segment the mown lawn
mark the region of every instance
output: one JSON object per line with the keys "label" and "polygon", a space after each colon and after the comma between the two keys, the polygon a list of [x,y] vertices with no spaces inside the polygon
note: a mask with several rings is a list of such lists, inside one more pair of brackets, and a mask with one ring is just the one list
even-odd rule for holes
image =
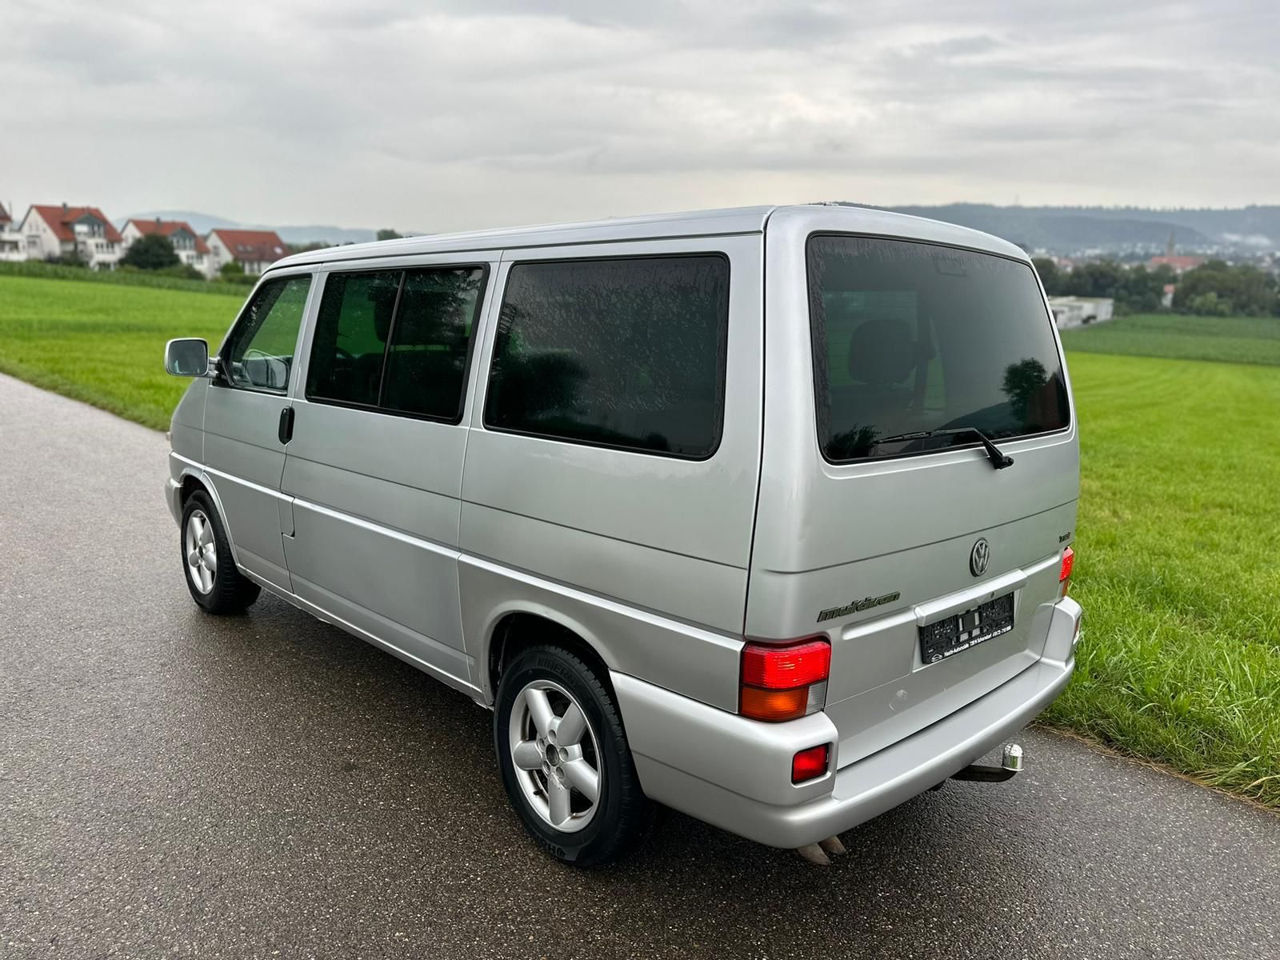
{"label": "mown lawn", "polygon": [[167,429],[173,409],[189,381],[167,375],[162,367],[165,340],[181,336],[206,337],[215,351],[236,315],[245,291],[237,298],[137,286],[0,275],[0,371],[102,408],[157,429]]}
{"label": "mown lawn", "polygon": [[1280,365],[1280,317],[1207,317],[1164,314],[1121,316],[1109,322],[1062,332],[1063,344],[1069,351],[1274,365]]}
{"label": "mown lawn", "polygon": [[[1280,427],[1280,366],[1279,320],[1161,317],[1131,317],[1067,334],[1069,361],[1081,423],[1082,489],[1073,593],[1087,610],[1076,679],[1044,720],[1280,808]],[[163,430],[187,382],[162,372],[163,341],[176,336],[204,336],[215,349],[239,308],[239,298],[110,284],[0,275],[0,370]],[[1220,364],[1149,356],[1235,361]]]}
{"label": "mown lawn", "polygon": [[1082,436],[1082,486],[1072,593],[1086,609],[1076,678],[1044,719],[1099,739],[1127,753],[1165,763],[1197,778],[1280,807],[1280,445],[1276,423],[1280,410],[1280,368],[1074,353],[1069,359]]}

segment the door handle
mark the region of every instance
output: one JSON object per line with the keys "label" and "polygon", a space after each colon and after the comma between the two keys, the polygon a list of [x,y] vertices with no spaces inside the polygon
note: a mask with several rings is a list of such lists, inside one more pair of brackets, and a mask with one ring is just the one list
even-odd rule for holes
{"label": "door handle", "polygon": [[286,406],[281,412],[279,420],[278,433],[278,437],[281,444],[286,444],[292,439],[294,420],[294,408],[291,406]]}

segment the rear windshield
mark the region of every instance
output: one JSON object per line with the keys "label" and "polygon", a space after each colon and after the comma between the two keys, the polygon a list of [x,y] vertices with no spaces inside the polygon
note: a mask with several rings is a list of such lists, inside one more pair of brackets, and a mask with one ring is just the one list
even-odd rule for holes
{"label": "rear windshield", "polygon": [[996,440],[1055,431],[1067,426],[1069,413],[1065,383],[1049,317],[1030,265],[1000,257],[926,243],[837,235],[817,235],[809,240],[807,252],[818,433],[825,458],[838,462],[910,455],[976,441],[960,428],[977,428]]}

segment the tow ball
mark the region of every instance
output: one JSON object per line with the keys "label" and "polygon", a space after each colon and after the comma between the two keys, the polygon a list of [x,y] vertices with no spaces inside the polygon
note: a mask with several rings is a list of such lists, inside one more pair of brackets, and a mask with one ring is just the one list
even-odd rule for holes
{"label": "tow ball", "polygon": [[953,774],[952,779],[964,781],[989,782],[1002,782],[1012,778],[1023,769],[1023,750],[1019,744],[1011,743],[1003,746],[1001,766],[978,764],[971,764]]}

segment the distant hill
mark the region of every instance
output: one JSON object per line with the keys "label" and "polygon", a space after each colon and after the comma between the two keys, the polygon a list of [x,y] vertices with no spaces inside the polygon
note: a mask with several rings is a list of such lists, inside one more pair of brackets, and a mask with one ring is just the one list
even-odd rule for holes
{"label": "distant hill", "polygon": [[1031,249],[1042,249],[1065,254],[1097,249],[1116,252],[1164,249],[1171,233],[1180,252],[1198,251],[1280,249],[1280,206],[1254,206],[1232,209],[1152,209],[1133,207],[1029,207],[958,203],[938,206],[905,206],[890,208],[898,212],[950,222],[992,233]]}
{"label": "distant hill", "polygon": [[[240,223],[216,216],[194,211],[164,210],[132,214],[126,219],[148,219],[157,218],[187,221],[197,233],[204,234],[215,228],[274,229],[286,243],[302,245],[314,243],[324,243],[333,245],[371,241],[376,237],[376,230],[361,228],[348,228],[324,225],[296,226],[280,226]],[[126,221],[122,220],[120,226]]]}
{"label": "distant hill", "polygon": [[[972,203],[958,203],[943,205],[913,205],[888,208],[899,212],[950,222],[995,234],[1032,250],[1045,250],[1062,255],[1096,251],[1116,253],[1163,251],[1172,233],[1179,252],[1238,252],[1280,249],[1280,206],[1253,206],[1232,209],[1222,208],[1153,209],[1136,207],[1002,206]],[[137,217],[187,220],[200,234],[219,227],[275,229],[287,243],[302,245],[314,243],[336,244],[372,241],[377,233],[372,229],[323,225],[279,226],[244,224],[200,212],[167,210],[133,214]]]}

